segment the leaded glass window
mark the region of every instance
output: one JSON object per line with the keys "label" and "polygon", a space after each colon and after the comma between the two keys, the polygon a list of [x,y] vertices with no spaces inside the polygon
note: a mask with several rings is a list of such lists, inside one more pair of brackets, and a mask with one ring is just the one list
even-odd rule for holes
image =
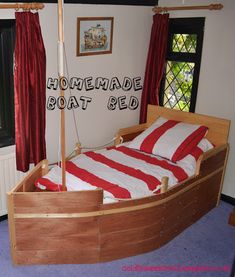
{"label": "leaded glass window", "polygon": [[191,100],[192,87],[194,67],[194,63],[181,62],[173,61],[167,61],[166,77],[164,91],[164,96],[163,105],[166,107],[180,110],[185,111],[189,111]]}
{"label": "leaded glass window", "polygon": [[163,106],[174,109],[190,112],[194,112],[196,103],[196,99],[199,77],[202,47],[204,23],[204,18],[178,18],[176,19],[170,19],[168,42],[167,60],[166,61],[165,70],[161,86],[160,97],[160,104]]}
{"label": "leaded glass window", "polygon": [[196,53],[197,36],[194,34],[174,34],[173,36],[172,51],[174,52],[191,53]]}

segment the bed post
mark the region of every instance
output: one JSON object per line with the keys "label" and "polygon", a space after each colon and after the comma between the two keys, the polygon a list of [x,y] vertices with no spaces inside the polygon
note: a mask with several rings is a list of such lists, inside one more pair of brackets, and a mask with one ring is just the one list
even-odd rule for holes
{"label": "bed post", "polygon": [[168,188],[168,184],[169,178],[165,176],[163,178],[162,176],[161,183],[161,193],[165,193],[166,192]]}
{"label": "bed post", "polygon": [[116,146],[122,142],[122,138],[120,134],[118,132],[115,137],[114,144]]}
{"label": "bed post", "polygon": [[75,151],[76,155],[80,155],[81,153],[81,144],[80,143],[76,143],[76,146]]}
{"label": "bed post", "polygon": [[14,211],[14,197],[13,192],[9,192],[8,194],[7,192],[8,206],[8,223],[9,229],[10,243],[11,255],[14,266],[15,265],[17,264],[16,251],[16,233],[15,228]]}

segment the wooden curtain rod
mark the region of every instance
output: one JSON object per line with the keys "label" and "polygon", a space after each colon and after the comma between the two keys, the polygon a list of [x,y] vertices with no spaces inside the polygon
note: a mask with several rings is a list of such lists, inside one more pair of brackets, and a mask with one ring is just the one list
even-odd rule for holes
{"label": "wooden curtain rod", "polygon": [[0,9],[14,9],[19,10],[17,9],[30,10],[37,10],[42,9],[44,8],[44,4],[42,3],[17,3],[13,4],[0,4]]}
{"label": "wooden curtain rod", "polygon": [[162,13],[170,11],[179,10],[203,10],[201,9],[210,10],[220,10],[224,7],[223,6],[222,4],[209,4],[211,5],[199,6],[188,6],[170,7],[159,7],[157,6],[153,8],[153,12],[156,13]]}

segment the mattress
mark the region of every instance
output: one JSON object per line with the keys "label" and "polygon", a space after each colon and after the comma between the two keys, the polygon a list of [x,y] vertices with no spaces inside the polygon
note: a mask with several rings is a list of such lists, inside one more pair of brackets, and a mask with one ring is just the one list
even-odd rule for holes
{"label": "mattress", "polygon": [[[162,177],[167,176],[169,179],[168,187],[171,187],[194,175],[196,170],[196,157],[188,155],[181,161],[175,163],[156,155],[150,154],[137,150],[129,148],[127,144],[98,151],[90,151],[82,154],[66,162],[66,185],[68,191],[91,190],[98,188],[102,188],[104,192],[104,203],[109,203],[124,200],[136,199],[149,196],[160,193]],[[61,191],[61,166],[55,166],[44,176],[36,180],[35,186],[43,190]],[[203,147],[199,148],[198,154],[203,153]]]}

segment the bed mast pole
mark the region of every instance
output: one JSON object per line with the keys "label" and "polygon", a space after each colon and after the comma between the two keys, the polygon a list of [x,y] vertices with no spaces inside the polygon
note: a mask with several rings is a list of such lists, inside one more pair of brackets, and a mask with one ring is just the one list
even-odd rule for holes
{"label": "bed mast pole", "polygon": [[[63,0],[58,0],[58,73],[59,81],[61,81],[64,76],[64,33],[63,12]],[[62,191],[66,191],[67,190],[66,186],[66,182],[65,161],[66,161],[65,154],[65,113],[64,109],[60,109],[60,136],[61,146],[60,144],[61,152],[61,159],[62,179]],[[60,96],[64,98],[64,90],[60,89]]]}

